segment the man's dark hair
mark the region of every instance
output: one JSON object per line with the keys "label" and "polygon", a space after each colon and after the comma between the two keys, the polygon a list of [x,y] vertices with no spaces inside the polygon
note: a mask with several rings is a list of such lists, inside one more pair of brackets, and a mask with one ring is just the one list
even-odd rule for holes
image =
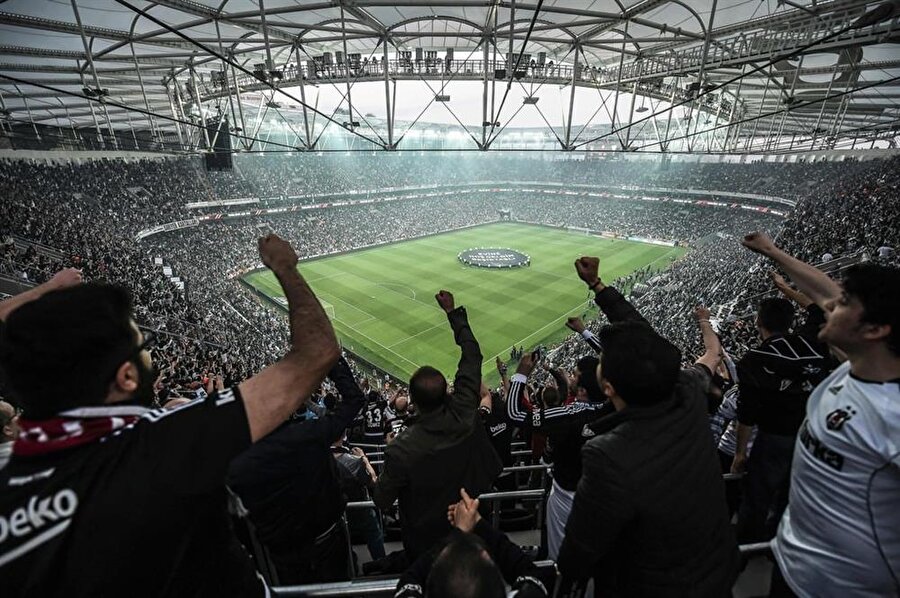
{"label": "man's dark hair", "polygon": [[540,392],[540,400],[546,408],[558,407],[563,402],[563,398],[557,388],[549,386],[544,386]]}
{"label": "man's dark hair", "polygon": [[790,329],[793,323],[795,312],[793,304],[789,301],[783,298],[777,297],[763,299],[760,303],[757,312],[758,321],[760,326],[773,333],[787,333]]}
{"label": "man's dark hair", "polygon": [[900,301],[900,269],[874,264],[859,264],[848,268],[845,272],[842,284],[844,291],[849,295],[859,300],[865,310],[861,321],[872,324],[891,326],[891,331],[886,340],[889,350],[896,355],[900,355],[900,311],[897,306]]}
{"label": "man's dark hair", "polygon": [[409,390],[410,398],[420,411],[424,412],[433,411],[443,404],[447,395],[447,383],[442,373],[431,366],[421,366],[413,375],[410,380]]}
{"label": "man's dark hair", "polygon": [[601,361],[602,377],[611,383],[622,400],[630,406],[649,406],[668,399],[673,393],[680,371],[681,351],[643,322],[621,322],[604,327],[599,334],[603,350]]}
{"label": "man's dark hair", "polygon": [[63,290],[51,292],[18,308],[9,315],[0,336],[0,369],[15,398],[24,411],[24,418],[43,419],[70,408],[103,404],[118,366],[130,357],[137,347],[137,339],[131,324],[132,305],[129,293],[121,287],[102,284],[87,284]]}
{"label": "man's dark hair", "polygon": [[427,579],[425,595],[429,598],[504,598],[506,594],[505,584],[500,571],[488,554],[484,545],[477,536],[470,534],[460,534],[444,547],[435,559]]}
{"label": "man's dark hair", "polygon": [[604,400],[603,392],[599,385],[596,375],[596,371],[600,361],[595,355],[590,355],[582,358],[578,361],[576,366],[580,374],[579,379],[578,386],[584,388],[590,402],[600,402]]}

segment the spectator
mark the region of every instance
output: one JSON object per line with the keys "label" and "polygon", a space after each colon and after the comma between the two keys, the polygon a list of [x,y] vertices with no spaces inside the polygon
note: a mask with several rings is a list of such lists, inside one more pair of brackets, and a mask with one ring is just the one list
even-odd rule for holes
{"label": "spectator", "polygon": [[[116,287],[88,284],[51,292],[16,308],[6,319],[0,340],[0,366],[16,400],[23,406],[22,433],[14,445],[12,460],[0,473],[0,508],[5,528],[17,530],[0,538],[1,566],[7,596],[114,595],[129,587],[136,594],[264,595],[264,588],[230,529],[225,508],[224,477],[229,460],[276,428],[317,386],[339,354],[333,331],[318,301],[296,269],[297,257],[289,245],[276,237],[267,237],[259,243],[261,259],[276,273],[290,305],[292,349],[284,359],[233,389],[226,389],[170,412],[150,411],[143,407],[152,400],[154,378],[147,346],[153,340],[134,325],[128,293]],[[27,510],[38,504],[45,514],[22,520]]]}
{"label": "spectator", "polygon": [[596,294],[596,301],[612,324],[601,331],[599,338],[603,351],[596,377],[617,411],[589,425],[594,437],[588,440],[583,451],[583,474],[579,481],[558,562],[566,591],[592,577],[600,592],[628,596],[727,596],[738,573],[739,554],[726,512],[723,482],[716,456],[709,441],[706,392],[712,373],[707,355],[695,366],[680,372],[681,351],[653,331],[634,308],[611,287],[606,287],[599,278],[597,258],[582,258],[575,263],[580,277]]}
{"label": "spectator", "polygon": [[[807,399],[812,388],[828,375],[832,369],[827,349],[816,339],[823,312],[815,305],[810,306],[806,325],[790,333],[794,318],[794,308],[788,300],[781,298],[767,298],[762,301],[757,311],[756,324],[762,343],[746,353],[737,365],[739,393],[737,397],[737,442],[731,473],[743,473],[747,461],[749,441],[756,426],[753,462],[747,465],[748,472],[742,482],[743,489],[738,522],[738,539],[742,544],[765,541],[771,538],[786,505],[790,470],[796,435],[804,418]],[[773,515],[773,525],[766,524],[770,511]]]}
{"label": "spectator", "polygon": [[392,442],[401,433],[408,428],[411,414],[409,404],[409,400],[402,390],[396,392],[385,411],[384,416],[385,421],[384,425],[385,439],[387,443]]}
{"label": "spectator", "polygon": [[606,403],[573,402],[567,405],[562,404],[568,394],[568,385],[562,373],[557,370],[550,370],[556,384],[542,387],[534,396],[534,402],[529,413],[522,408],[524,389],[528,379],[535,367],[535,360],[539,357],[535,353],[523,353],[516,372],[512,377],[507,405],[509,419],[514,425],[525,426],[531,432],[537,431],[546,434],[547,441],[544,451],[545,459],[553,463],[552,484],[547,504],[547,530],[548,558],[556,560],[563,538],[575,490],[582,473],[581,450],[585,438],[582,432],[584,427],[605,411]]}
{"label": "spectator", "polygon": [[818,337],[848,359],[814,389],[806,403],[806,417],[798,434],[791,474],[789,503],[772,546],[777,565],[773,573],[771,596],[873,597],[895,595],[900,587],[900,523],[897,519],[896,498],[900,493],[900,324],[900,269],[876,265],[857,265],[848,270],[841,285],[833,281],[826,274],[781,250],[763,233],[752,233],[742,241],[747,248],[774,261],[806,295],[826,312],[826,322]]}
{"label": "spectator", "polygon": [[366,443],[377,445],[381,444],[385,437],[385,411],[387,407],[387,403],[384,399],[381,393],[376,390],[370,390],[367,394],[367,400],[365,411],[364,439]]}
{"label": "spectator", "polygon": [[538,578],[533,561],[503,533],[493,528],[483,520],[479,512],[479,501],[470,497],[465,490],[460,489],[461,500],[449,507],[447,514],[453,528],[445,540],[418,558],[399,580],[395,598],[417,598],[423,596],[430,598],[503,598],[507,596],[505,582],[510,584],[514,595],[523,598],[540,598],[548,595],[546,585]]}
{"label": "spectator", "polygon": [[13,442],[17,438],[19,430],[18,423],[18,414],[16,409],[9,403],[0,399],[0,469],[4,468],[11,457]]}
{"label": "spectator", "polygon": [[[378,479],[375,471],[364,452],[359,447],[347,448],[344,443],[345,435],[332,445],[332,453],[336,461],[341,488],[348,501],[370,501],[370,492]],[[373,509],[353,509],[347,511],[348,524],[351,534],[359,533],[365,539],[372,562],[385,558],[384,536],[378,515]]]}
{"label": "spectator", "polygon": [[462,353],[454,380],[452,393],[448,393],[446,380],[440,372],[429,366],[419,367],[410,380],[410,397],[418,412],[418,418],[407,430],[385,449],[385,464],[374,490],[374,503],[382,510],[388,510],[398,498],[402,523],[402,538],[407,557],[411,562],[427,551],[449,531],[445,507],[455,501],[458,488],[465,488],[473,496],[489,489],[502,467],[478,416],[482,356],[479,345],[470,328],[464,307],[455,307],[453,295],[444,290],[435,295],[439,305],[446,313]]}
{"label": "spectator", "polygon": [[343,398],[334,411],[321,417],[309,418],[302,417],[286,423],[234,459],[229,467],[227,483],[240,499],[247,512],[261,542],[267,550],[275,567],[279,586],[349,580],[352,571],[346,534],[341,523],[346,502],[341,491],[336,463],[331,453],[331,445],[340,438],[361,409],[365,400],[346,361],[342,357],[327,375]]}

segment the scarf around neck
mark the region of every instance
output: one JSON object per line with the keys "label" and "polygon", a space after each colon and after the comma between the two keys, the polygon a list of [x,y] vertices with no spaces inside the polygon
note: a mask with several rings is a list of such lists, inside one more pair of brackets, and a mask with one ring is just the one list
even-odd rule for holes
{"label": "scarf around neck", "polygon": [[20,433],[13,446],[13,455],[23,457],[32,457],[45,455],[96,442],[117,431],[133,425],[150,409],[132,405],[106,405],[95,407],[83,407],[62,412],[55,417],[38,420],[31,420],[23,418],[19,419]]}

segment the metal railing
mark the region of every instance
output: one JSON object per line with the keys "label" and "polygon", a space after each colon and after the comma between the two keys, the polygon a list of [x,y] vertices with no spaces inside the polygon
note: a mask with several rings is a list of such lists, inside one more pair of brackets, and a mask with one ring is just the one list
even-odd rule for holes
{"label": "metal railing", "polygon": [[[271,588],[273,595],[286,598],[292,598],[301,596],[344,597],[393,595],[399,581],[396,577],[368,580],[358,580],[343,582],[284,587],[275,587]],[[740,554],[745,557],[761,556],[771,553],[771,546],[769,542],[749,544],[739,546]],[[539,568],[555,568],[555,563],[551,561],[535,561],[535,566]]]}

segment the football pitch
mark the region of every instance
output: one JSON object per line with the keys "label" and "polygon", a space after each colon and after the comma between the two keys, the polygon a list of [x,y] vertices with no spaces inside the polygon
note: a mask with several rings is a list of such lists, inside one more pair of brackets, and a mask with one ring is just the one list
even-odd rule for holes
{"label": "football pitch", "polygon": [[[299,269],[322,302],[345,349],[405,381],[421,365],[433,365],[451,378],[460,355],[445,315],[433,297],[441,288],[453,292],[457,305],[466,306],[472,330],[479,341],[484,358],[483,375],[490,384],[496,381],[495,356],[507,361],[512,345],[527,348],[559,341],[569,332],[564,323],[569,316],[596,315],[596,310],[588,308],[589,292],[577,277],[572,263],[581,255],[600,256],[601,277],[608,282],[651,264],[654,269],[665,268],[686,249],[621,240],[607,239],[541,226],[507,222],[490,224],[302,262]],[[474,247],[510,248],[531,256],[531,266],[507,269],[494,269],[466,266],[457,260],[458,253]],[[276,305],[284,306],[285,302],[278,283],[271,271],[261,270],[246,275],[243,280]]]}

